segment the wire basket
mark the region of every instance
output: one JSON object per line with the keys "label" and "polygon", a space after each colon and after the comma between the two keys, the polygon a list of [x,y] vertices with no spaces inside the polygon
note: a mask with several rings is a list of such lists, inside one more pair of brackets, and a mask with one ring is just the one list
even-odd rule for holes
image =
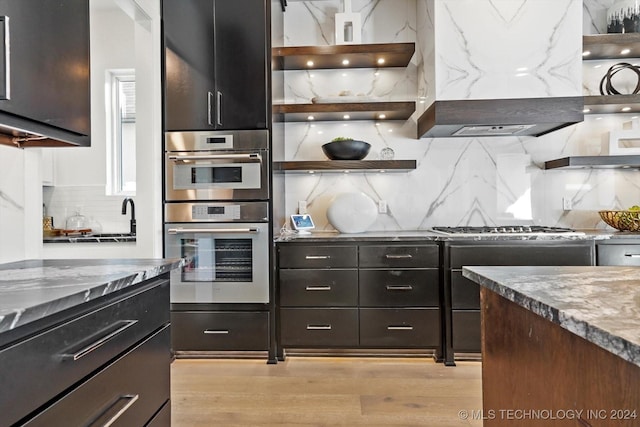
{"label": "wire basket", "polygon": [[636,232],[640,231],[640,211],[618,210],[606,210],[598,212],[603,221],[612,227],[620,231],[627,231]]}

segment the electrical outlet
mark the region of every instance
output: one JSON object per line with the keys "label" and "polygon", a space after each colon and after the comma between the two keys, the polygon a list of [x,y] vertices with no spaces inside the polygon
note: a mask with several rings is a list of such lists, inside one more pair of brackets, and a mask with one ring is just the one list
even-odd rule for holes
{"label": "electrical outlet", "polygon": [[562,200],[563,205],[563,209],[564,211],[568,211],[572,210],[572,202],[571,198],[567,197],[563,197]]}
{"label": "electrical outlet", "polygon": [[379,200],[378,203],[378,212],[383,214],[387,213],[388,208],[386,200]]}
{"label": "electrical outlet", "polygon": [[305,201],[298,201],[298,214],[306,214],[307,212],[307,202]]}

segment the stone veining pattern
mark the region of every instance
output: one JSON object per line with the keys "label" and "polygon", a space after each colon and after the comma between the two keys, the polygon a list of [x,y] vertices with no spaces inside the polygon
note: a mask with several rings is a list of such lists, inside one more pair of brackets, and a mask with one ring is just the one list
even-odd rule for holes
{"label": "stone veining pattern", "polygon": [[158,260],[144,259],[116,260],[38,260],[24,261],[0,265],[0,333],[9,330],[69,308],[158,276],[184,265],[184,260]]}
{"label": "stone veining pattern", "polygon": [[[367,160],[376,160],[384,147],[393,148],[396,159],[417,160],[417,170],[401,173],[337,173],[289,174],[285,176],[285,205],[287,215],[296,212],[298,200],[305,200],[318,230],[332,230],[325,213],[335,196],[345,192],[363,192],[375,201],[384,200],[388,206],[388,212],[379,215],[371,231],[425,230],[433,226],[530,224],[604,230],[607,226],[598,217],[597,210],[625,208],[639,203],[640,173],[628,170],[589,170],[547,171],[543,169],[545,161],[568,156],[608,154],[609,131],[621,129],[635,114],[587,115],[584,122],[541,137],[505,137],[416,139],[416,120],[433,99],[464,97],[489,98],[497,96],[565,96],[597,93],[599,80],[608,67],[619,61],[581,61],[582,26],[593,20],[589,33],[602,32],[609,0],[515,1],[477,0],[353,0],[353,11],[363,12],[363,43],[416,42],[416,52],[407,69],[284,71],[286,102],[309,102],[313,96],[330,96],[345,90],[389,100],[416,101],[417,112],[407,121],[347,121],[284,124],[284,141],[274,139],[274,144],[285,144],[281,160],[325,160],[321,145],[338,136],[349,136],[373,144]],[[337,0],[290,2],[285,15],[285,44],[291,46],[333,44],[333,16],[342,3]],[[499,34],[518,54],[492,54],[495,34]],[[447,49],[447,43],[464,44],[466,39],[466,49]],[[571,200],[573,210],[563,211],[562,198]],[[516,76],[518,67],[527,67],[526,75]],[[475,14],[463,13],[466,7],[473,7]],[[437,85],[438,79],[444,79],[445,84]]]}
{"label": "stone veining pattern", "polygon": [[638,284],[640,280],[640,269],[632,267],[463,267],[463,275],[509,300],[557,324],[567,330],[632,363],[640,366],[640,288]]}

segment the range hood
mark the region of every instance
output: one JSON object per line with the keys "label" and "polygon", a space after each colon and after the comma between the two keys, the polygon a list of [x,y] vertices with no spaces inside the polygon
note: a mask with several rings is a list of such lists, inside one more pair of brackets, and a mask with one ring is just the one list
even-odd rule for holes
{"label": "range hood", "polygon": [[584,100],[582,96],[576,97],[518,98],[502,99],[475,99],[435,101],[418,119],[418,138],[455,137],[520,136],[539,136],[584,121]]}

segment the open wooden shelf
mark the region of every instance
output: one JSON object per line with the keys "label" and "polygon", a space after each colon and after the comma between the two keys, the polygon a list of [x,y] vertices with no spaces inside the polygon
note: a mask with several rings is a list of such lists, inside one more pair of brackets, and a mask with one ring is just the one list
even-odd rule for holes
{"label": "open wooden shelf", "polygon": [[[636,94],[634,95],[608,95],[586,96],[584,98],[584,102],[585,114],[599,114],[622,113],[640,113],[640,94]],[[630,108],[624,112],[623,108]],[[590,111],[586,111],[587,108]]]}
{"label": "open wooden shelf", "polygon": [[273,166],[274,172],[296,172],[301,173],[322,172],[407,172],[416,169],[417,162],[414,160],[328,160],[324,161],[288,161],[274,162]]}
{"label": "open wooden shelf", "polygon": [[[415,102],[411,101],[407,102],[372,102],[350,103],[339,103],[277,104],[273,105],[274,121],[279,122],[335,121],[356,120],[407,120],[415,111]],[[348,114],[348,118],[344,117]]]}
{"label": "open wooden shelf", "polygon": [[[621,59],[630,58],[640,58],[640,33],[627,33],[625,34],[607,34],[587,35],[583,36],[583,52],[590,52],[589,56],[583,54],[583,60]],[[631,51],[626,54],[621,54],[622,49],[628,49]]]}
{"label": "open wooden shelf", "polygon": [[[274,60],[274,70],[302,70],[327,69],[372,68],[407,67],[415,51],[415,42],[404,43],[368,44],[346,45],[309,46],[287,47],[272,48],[272,56]],[[306,65],[312,60],[313,66]],[[349,64],[343,64],[346,59]],[[385,63],[378,63],[382,59]]]}
{"label": "open wooden shelf", "polygon": [[611,156],[571,156],[548,161],[545,162],[544,169],[590,169],[594,168],[609,169],[640,169],[640,155],[613,155]]}

